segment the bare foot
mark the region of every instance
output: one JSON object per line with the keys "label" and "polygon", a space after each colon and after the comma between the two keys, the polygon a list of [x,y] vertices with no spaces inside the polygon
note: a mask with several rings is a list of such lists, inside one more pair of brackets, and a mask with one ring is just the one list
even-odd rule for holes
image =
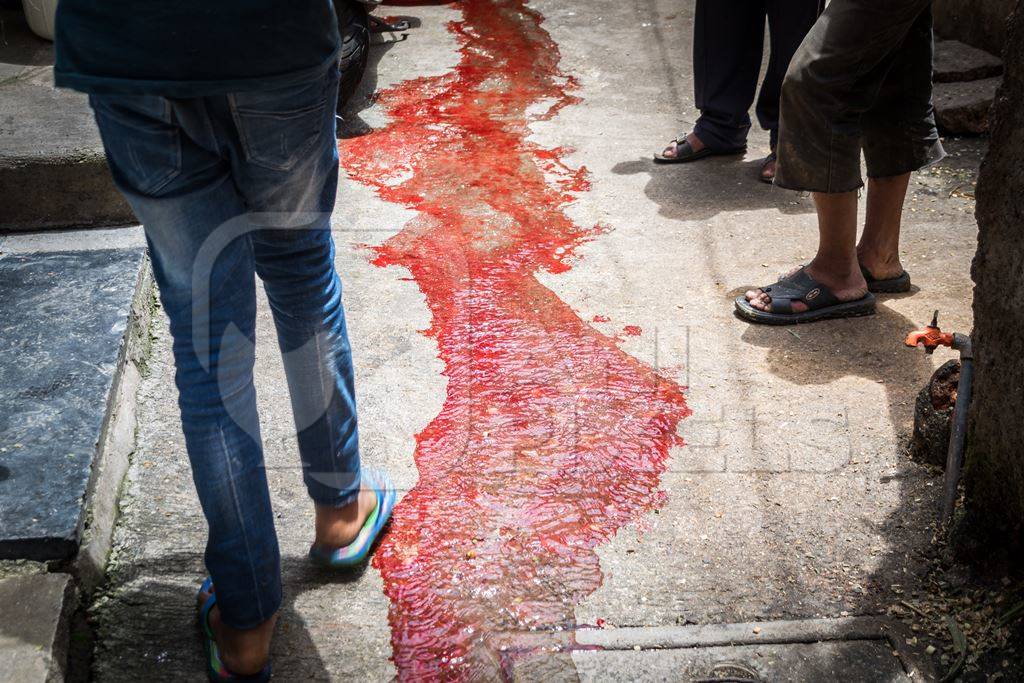
{"label": "bare foot", "polygon": [[[689,132],[685,139],[690,145],[694,152],[704,149],[705,145],[693,132]],[[666,147],[662,154],[665,158],[676,158],[679,144],[674,140]]]}
{"label": "bare foot", "polygon": [[[220,617],[219,605],[215,604],[210,611],[209,622],[223,665],[231,672],[238,675],[253,675],[259,673],[268,661],[273,630],[277,620],[276,614],[261,624],[251,629],[240,630],[232,628],[223,623]],[[213,591],[208,592],[199,593],[199,606],[203,605]]]}
{"label": "bare foot", "polygon": [[772,153],[763,161],[760,171],[760,179],[764,182],[769,183],[773,183],[775,177],[777,160],[774,153]]}
{"label": "bare foot", "polygon": [[899,277],[904,271],[897,252],[889,254],[880,254],[858,247],[858,260],[861,266],[865,268],[875,280],[881,280]]}
{"label": "bare foot", "polygon": [[320,547],[331,549],[336,549],[350,544],[356,537],[377,504],[377,496],[375,490],[363,488],[360,492],[356,500],[342,507],[334,507],[323,505],[316,505],[316,534],[314,545]]}
{"label": "bare foot", "polygon": [[[826,286],[832,291],[839,301],[854,301],[863,297],[868,293],[867,284],[859,269],[855,270],[850,269],[846,272],[838,273],[833,270],[820,270],[813,261],[805,267],[808,274],[818,282]],[[745,298],[753,308],[767,312],[771,312],[771,296],[759,288],[746,291]],[[793,313],[799,313],[807,310],[807,305],[801,301],[794,301],[792,307]],[[786,274],[787,277],[798,271],[799,267]]]}

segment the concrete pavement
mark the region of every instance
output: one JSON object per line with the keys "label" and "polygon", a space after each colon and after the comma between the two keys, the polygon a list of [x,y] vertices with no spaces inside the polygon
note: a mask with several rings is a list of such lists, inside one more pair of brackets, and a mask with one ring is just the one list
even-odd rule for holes
{"label": "concrete pavement", "polygon": [[[883,299],[875,317],[783,329],[752,328],[732,316],[733,296],[812,256],[816,229],[810,199],[762,185],[755,177],[768,135],[753,130],[748,157],[665,167],[651,164],[650,154],[694,121],[689,43],[692,2],[531,2],[560,53],[559,70],[578,79],[577,101],[530,127],[539,148],[571,147],[564,163],[589,170],[590,185],[564,212],[581,228],[600,225],[601,231],[575,248],[564,273],[539,270],[534,277],[593,329],[666,380],[682,386],[692,414],[677,424],[686,446],[674,446],[659,486],[664,501],[596,547],[600,587],[575,590],[575,575],[545,574],[570,618],[541,625],[571,631],[581,626],[647,627],[794,620],[879,614],[919,581],[925,569],[940,480],[902,455],[916,393],[946,356],[926,357],[901,346],[903,336],[940,308],[943,327],[967,332],[971,323],[969,266],[975,243],[971,181],[982,147],[979,141],[952,142],[952,158],[914,178],[905,216],[904,263],[917,285],[913,294]],[[124,489],[107,589],[90,609],[98,630],[93,670],[98,680],[199,678],[203,664],[195,633],[193,593],[201,580],[204,527],[191,483],[178,422],[168,333],[160,321],[140,396],[137,448]],[[389,467],[405,492],[416,486],[415,438],[445,406],[447,381],[435,338],[420,334],[435,321],[423,292],[405,267],[375,267],[369,249],[398,234],[418,216],[414,210],[383,199],[366,183],[342,180],[334,231],[357,369],[364,460]],[[284,560],[287,599],[275,648],[275,669],[282,681],[300,678],[382,680],[395,676],[385,585],[376,567],[350,578],[309,568],[304,557],[313,533],[294,446],[294,429],[268,309],[260,305],[256,375],[266,452]],[[457,6],[407,8],[423,22],[405,42],[375,48],[376,70],[369,83],[383,89],[409,79],[442,76],[460,64],[459,42],[445,24],[462,16]],[[597,655],[530,650],[513,657],[512,670],[525,679],[558,677],[606,680],[647,668],[667,679],[683,670],[670,651],[642,647],[616,665],[593,665]],[[846,656],[835,643],[807,655],[779,654],[788,668],[757,669],[764,677],[809,661],[817,668]],[[852,679],[871,680],[905,671],[877,664],[878,641],[872,641]],[[389,126],[385,106],[378,102],[357,115],[378,131]],[[760,655],[748,650],[734,656],[757,665]],[[527,111],[535,117],[551,105],[541,101]]]}

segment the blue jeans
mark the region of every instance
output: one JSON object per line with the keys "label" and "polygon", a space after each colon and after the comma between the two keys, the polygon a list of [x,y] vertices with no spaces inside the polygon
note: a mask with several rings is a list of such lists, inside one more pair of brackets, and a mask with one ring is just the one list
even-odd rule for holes
{"label": "blue jeans", "polygon": [[264,282],[286,371],[306,488],[316,504],[340,506],[354,500],[360,487],[360,469],[352,363],[329,224],[339,178],[334,115],[338,78],[334,67],[321,79],[265,91],[183,99],[154,96],[93,95],[91,101],[114,178],[143,224],[162,303],[170,321],[183,430],[197,492],[210,529],[204,560],[215,584],[222,617],[231,628],[252,628],[272,616],[281,603],[280,558],[264,465],[253,377],[256,303],[255,274]]}

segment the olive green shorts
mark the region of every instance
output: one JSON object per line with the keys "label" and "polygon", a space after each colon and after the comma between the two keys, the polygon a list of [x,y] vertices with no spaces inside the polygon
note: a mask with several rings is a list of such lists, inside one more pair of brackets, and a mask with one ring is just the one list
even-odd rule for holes
{"label": "olive green shorts", "polygon": [[801,44],[791,62],[782,87],[776,186],[795,190],[834,193],[852,191],[862,186],[860,155],[863,151],[868,178],[891,177],[914,171],[946,156],[936,130],[931,98],[933,37],[930,0],[832,0]]}

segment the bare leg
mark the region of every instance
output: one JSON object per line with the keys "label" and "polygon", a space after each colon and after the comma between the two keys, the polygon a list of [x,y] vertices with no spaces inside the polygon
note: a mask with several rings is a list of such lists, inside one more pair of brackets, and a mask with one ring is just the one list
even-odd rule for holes
{"label": "bare leg", "polygon": [[[867,285],[858,265],[856,244],[857,228],[857,192],[853,191],[842,193],[812,193],[818,213],[819,233],[819,246],[816,256],[806,267],[807,273],[816,280],[829,288],[840,301],[852,301],[863,297],[867,291]],[[771,311],[770,297],[760,289],[747,291],[746,296],[752,307],[765,311]],[[794,302],[793,307],[794,312],[802,312],[808,307],[802,302]]]}
{"label": "bare leg", "polygon": [[899,244],[902,210],[909,182],[910,173],[898,176],[868,179],[867,204],[865,226],[857,250],[859,262],[877,279],[896,278],[902,274],[903,268],[899,258]]}

